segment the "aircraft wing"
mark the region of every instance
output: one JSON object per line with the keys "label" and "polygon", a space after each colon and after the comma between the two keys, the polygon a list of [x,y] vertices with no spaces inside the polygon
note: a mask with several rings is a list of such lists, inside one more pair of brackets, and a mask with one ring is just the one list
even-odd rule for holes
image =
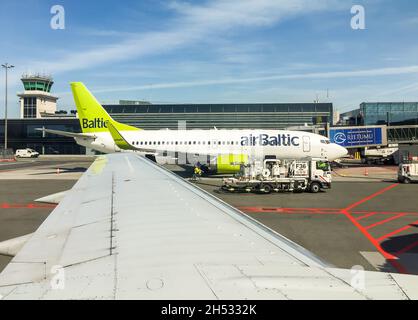
{"label": "aircraft wing", "polygon": [[45,132],[62,136],[70,137],[75,138],[92,139],[93,141],[96,137],[93,135],[92,135],[81,133],[68,132],[66,131],[56,130],[41,128],[37,128],[34,130]]}
{"label": "aircraft wing", "polygon": [[[353,281],[359,278],[350,271],[329,266],[311,253],[213,196],[145,158],[132,153],[118,153],[98,157],[0,275],[0,295],[5,299],[369,299],[418,299],[418,276],[371,272],[364,272],[364,283]],[[357,283],[356,290],[351,284]]]}

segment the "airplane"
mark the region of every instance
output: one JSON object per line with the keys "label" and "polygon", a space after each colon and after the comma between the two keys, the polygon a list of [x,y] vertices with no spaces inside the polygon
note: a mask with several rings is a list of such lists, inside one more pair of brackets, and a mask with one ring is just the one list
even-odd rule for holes
{"label": "airplane", "polygon": [[169,300],[282,299],[365,299],[418,299],[418,276],[388,272],[365,271],[358,268],[348,269],[336,268],[304,248],[219,199],[154,162],[133,152],[100,155],[71,189],[57,200],[58,205],[33,234],[0,244],[13,259],[0,274],[0,300],[33,299],[148,299]]}
{"label": "airplane", "polygon": [[[252,159],[276,158],[281,159],[295,159],[318,158],[327,159],[331,161],[343,157],[348,153],[346,149],[337,144],[331,143],[329,139],[317,134],[299,131],[279,130],[260,130],[242,129],[226,130],[222,129],[206,130],[145,130],[117,122],[113,119],[85,86],[82,82],[72,82],[71,87],[75,102],[81,127],[83,133],[77,133],[46,129],[38,129],[46,132],[64,136],[73,137],[78,144],[103,153],[111,153],[125,151],[139,153],[161,164],[166,162],[168,158],[176,159],[181,164],[194,163],[199,162],[210,170],[219,173],[230,173],[239,171],[241,163],[245,163]],[[120,135],[119,141],[114,141],[110,132],[109,123]]]}

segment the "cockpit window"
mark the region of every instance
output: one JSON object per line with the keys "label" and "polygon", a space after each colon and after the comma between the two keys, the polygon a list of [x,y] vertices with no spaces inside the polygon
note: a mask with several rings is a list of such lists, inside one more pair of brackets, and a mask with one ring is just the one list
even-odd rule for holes
{"label": "cockpit window", "polygon": [[321,143],[326,144],[330,144],[330,142],[331,141],[327,140],[323,139],[325,140],[320,140]]}

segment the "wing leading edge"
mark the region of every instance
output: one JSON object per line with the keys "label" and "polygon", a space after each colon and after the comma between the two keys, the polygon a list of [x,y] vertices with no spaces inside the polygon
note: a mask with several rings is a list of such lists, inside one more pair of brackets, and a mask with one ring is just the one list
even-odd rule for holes
{"label": "wing leading edge", "polygon": [[339,299],[418,299],[418,277],[414,276],[374,272],[364,272],[365,286],[351,287],[352,274],[350,270],[332,268],[306,250],[230,206],[147,159],[130,153],[118,153],[99,157],[75,185],[0,275],[0,294],[6,299]]}

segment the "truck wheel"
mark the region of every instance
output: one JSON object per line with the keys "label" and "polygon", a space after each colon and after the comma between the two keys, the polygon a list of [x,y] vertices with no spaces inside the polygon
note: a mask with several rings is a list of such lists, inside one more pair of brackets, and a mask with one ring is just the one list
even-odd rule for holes
{"label": "truck wheel", "polygon": [[262,186],[261,189],[264,189],[264,193],[268,193],[267,194],[271,193],[272,189],[272,187],[268,184],[266,184]]}
{"label": "truck wheel", "polygon": [[411,181],[409,178],[404,178],[403,181],[404,184],[408,184],[412,182]]}
{"label": "truck wheel", "polygon": [[310,191],[313,193],[318,193],[320,191],[321,187],[319,183],[318,182],[315,182],[311,183],[310,187]]}

